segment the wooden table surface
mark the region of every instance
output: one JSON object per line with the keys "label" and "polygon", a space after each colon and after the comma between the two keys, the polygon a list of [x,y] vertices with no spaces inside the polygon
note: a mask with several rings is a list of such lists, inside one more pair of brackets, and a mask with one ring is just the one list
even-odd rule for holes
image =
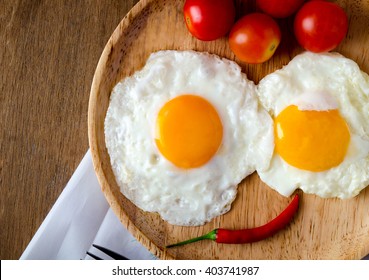
{"label": "wooden table surface", "polygon": [[87,114],[90,88],[97,62],[106,43],[115,28],[138,0],[56,0],[52,1],[42,0],[1,0],[0,5],[0,64],[1,68],[0,85],[0,259],[18,259],[55,202],[88,149]]}

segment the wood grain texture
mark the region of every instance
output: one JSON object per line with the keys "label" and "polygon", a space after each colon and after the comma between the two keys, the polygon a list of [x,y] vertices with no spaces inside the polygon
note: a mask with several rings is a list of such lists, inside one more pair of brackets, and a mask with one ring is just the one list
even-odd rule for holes
{"label": "wood grain texture", "polygon": [[88,149],[87,116],[89,93],[94,72],[101,53],[112,32],[122,19],[138,0],[60,0],[56,1],[36,0],[2,0],[0,4],[0,63],[1,67],[0,84],[0,237],[0,259],[18,259],[53,205]]}
{"label": "wood grain texture", "polygon": [[[369,189],[364,190],[355,198],[343,201],[338,199],[323,199],[310,195],[302,194],[302,201],[300,211],[290,226],[273,237],[257,243],[240,245],[225,245],[204,241],[168,250],[163,249],[165,245],[203,234],[217,227],[234,228],[241,228],[258,226],[272,219],[287,205],[291,198],[283,197],[262,183],[256,174],[249,176],[239,186],[239,192],[230,212],[200,227],[182,227],[169,225],[156,214],[144,212],[137,208],[121,194],[114,178],[105,145],[103,129],[103,122],[106,112],[112,87],[122,78],[141,68],[150,54],[155,51],[166,49],[207,51],[237,61],[249,78],[258,83],[261,78],[286,64],[302,50],[296,43],[292,33],[292,19],[280,20],[283,36],[282,43],[271,60],[261,65],[248,65],[237,60],[228,47],[226,37],[212,42],[201,42],[191,37],[183,24],[182,9],[183,1],[141,0],[118,26],[106,46],[98,64],[92,85],[89,109],[89,136],[95,168],[103,190],[110,204],[123,223],[139,241],[162,259],[359,259],[369,253]],[[350,21],[349,34],[337,50],[358,63],[362,70],[369,72],[369,34],[366,29],[369,24],[369,1],[342,1],[336,1],[347,11]],[[238,16],[256,9],[254,1],[241,1],[236,1]]]}

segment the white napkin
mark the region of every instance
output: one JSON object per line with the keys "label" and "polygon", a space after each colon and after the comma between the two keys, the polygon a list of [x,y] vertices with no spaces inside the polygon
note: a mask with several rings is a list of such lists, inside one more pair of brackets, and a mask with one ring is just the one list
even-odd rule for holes
{"label": "white napkin", "polygon": [[109,206],[101,190],[94,171],[90,151],[88,151],[63,191],[31,241],[22,255],[20,259],[57,260],[92,259],[86,255],[86,250],[105,259],[110,258],[91,246],[95,244],[108,248],[121,254],[130,259],[140,260],[147,259],[157,259],[132,236],[120,222]]}

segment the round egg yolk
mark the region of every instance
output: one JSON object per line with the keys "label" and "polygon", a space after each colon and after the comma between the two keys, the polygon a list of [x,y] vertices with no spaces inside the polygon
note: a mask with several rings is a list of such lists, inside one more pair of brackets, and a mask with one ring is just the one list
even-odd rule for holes
{"label": "round egg yolk", "polygon": [[300,110],[294,105],[290,105],[283,110],[275,119],[274,123],[275,135],[275,151],[289,164],[300,169],[317,172],[326,170],[338,165],[344,160],[350,139],[350,135],[347,123],[340,115],[338,110],[318,111],[306,111]]}
{"label": "round egg yolk", "polygon": [[201,97],[193,95],[182,95],[169,101],[163,106],[159,112],[156,123],[156,131],[155,140],[158,148],[162,155],[178,167],[185,168],[193,168],[201,166],[210,160],[217,151],[221,143],[223,135],[223,127],[219,116],[216,110],[208,101]]}

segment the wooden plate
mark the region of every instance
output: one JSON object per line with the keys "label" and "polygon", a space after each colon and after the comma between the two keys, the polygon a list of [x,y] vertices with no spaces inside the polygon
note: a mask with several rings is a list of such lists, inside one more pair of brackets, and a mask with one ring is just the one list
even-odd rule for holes
{"label": "wooden plate", "polygon": [[[195,39],[188,33],[183,21],[182,9],[184,1],[142,0],[126,16],[113,33],[104,50],[98,64],[92,85],[89,108],[89,139],[94,165],[102,190],[111,206],[121,221],[136,238],[153,253],[162,259],[359,259],[369,253],[369,187],[356,197],[348,200],[332,199],[322,199],[312,195],[302,194],[300,211],[290,226],[269,239],[252,244],[234,245],[217,244],[208,240],[167,250],[163,249],[165,245],[200,235],[219,227],[237,229],[258,226],[270,220],[283,210],[291,199],[280,195],[261,182],[255,173],[244,180],[239,186],[239,192],[230,212],[202,226],[196,227],[183,227],[170,225],[163,221],[156,213],[145,213],[136,207],[120,193],[111,168],[104,137],[104,120],[112,87],[122,78],[143,67],[150,53],[163,49],[207,51],[238,62],[248,77],[258,83],[261,78],[288,63],[291,58],[303,51],[297,45],[292,32],[292,19],[279,20],[283,35],[282,43],[271,60],[261,65],[248,65],[237,61],[229,49],[226,38],[211,42],[202,42]],[[369,23],[369,3],[365,1],[348,1],[337,1],[346,11],[350,19],[350,25],[347,37],[337,50],[346,56],[356,61],[364,71],[369,72],[369,34],[367,30]],[[236,1],[238,16],[255,10],[255,1]]]}

